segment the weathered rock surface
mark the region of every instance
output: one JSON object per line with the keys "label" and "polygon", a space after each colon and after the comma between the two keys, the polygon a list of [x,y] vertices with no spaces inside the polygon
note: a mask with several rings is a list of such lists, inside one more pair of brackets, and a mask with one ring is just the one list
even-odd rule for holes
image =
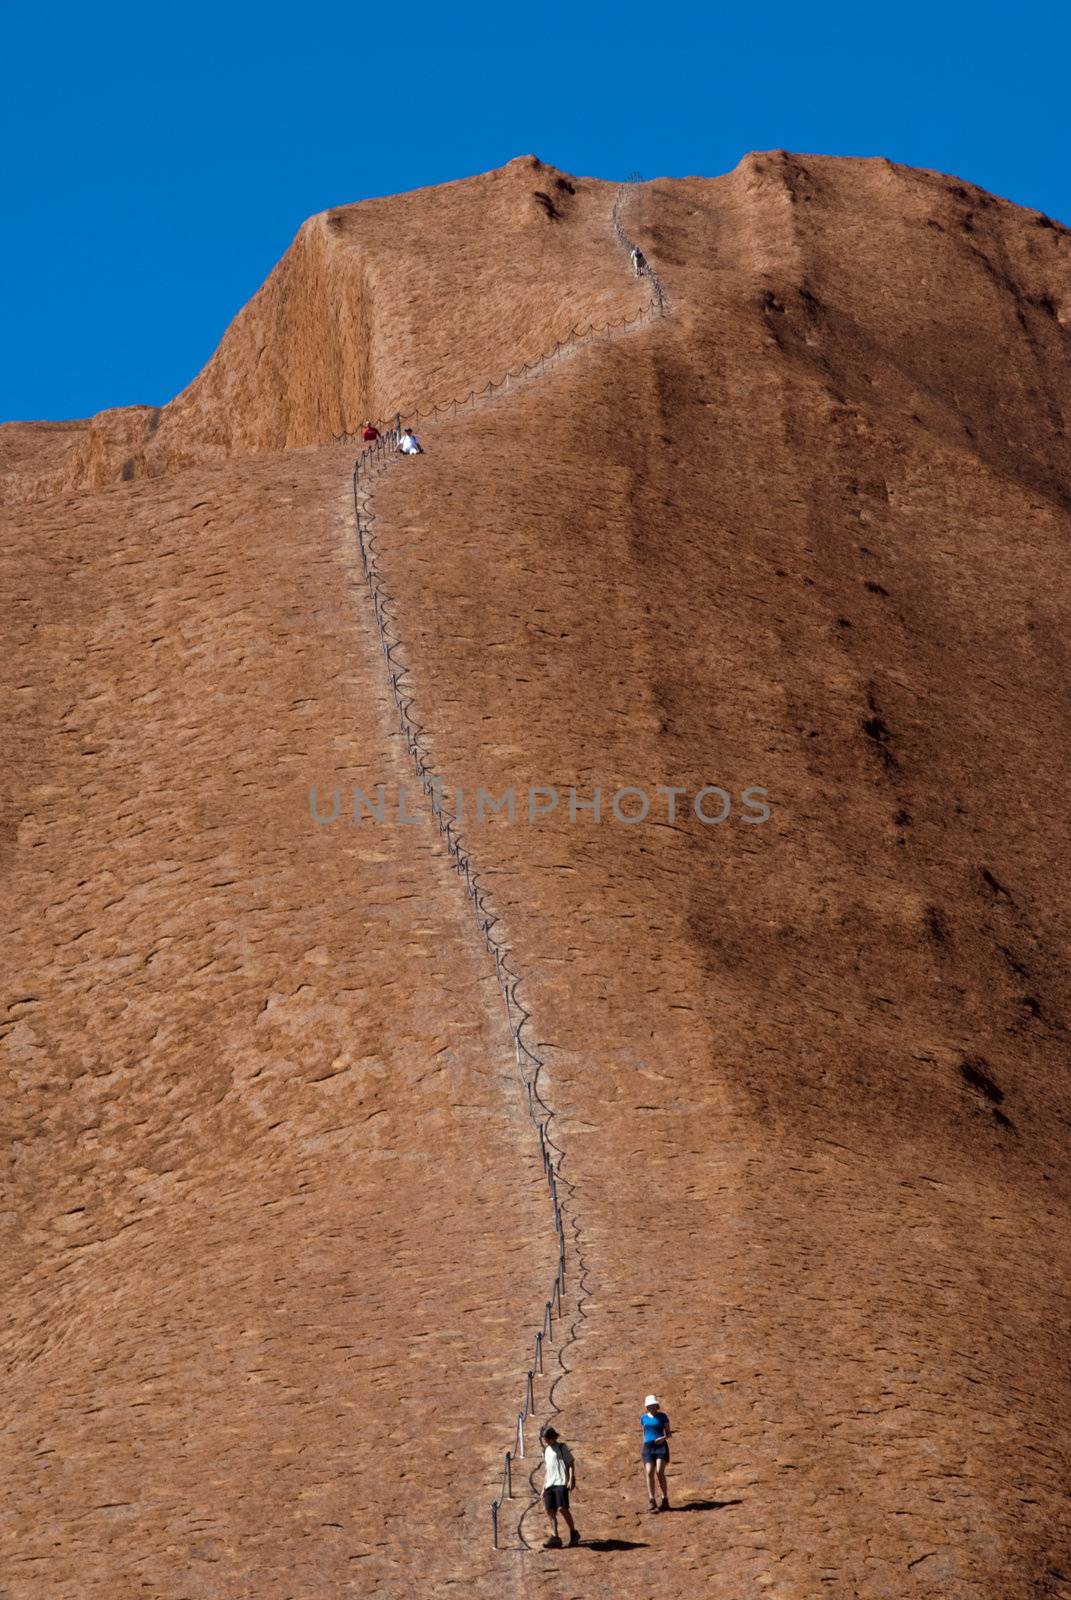
{"label": "weathered rock surface", "polygon": [[4,1029],[4,1588],[10,1596],[257,1595],[417,1592],[429,1571],[470,1575],[487,1556],[487,1501],[530,1350],[527,1331],[553,1269],[554,1248],[499,1001],[431,826],[316,825],[307,792],[328,817],[332,793],[405,775],[355,572],[345,453],[304,451],[54,502],[15,521],[24,553],[4,571],[6,676],[23,742],[7,749],[8,815]]}
{"label": "weathered rock surface", "polygon": [[[425,456],[391,465],[374,491],[381,554],[438,765],[455,788],[556,786],[559,806],[531,826],[493,818],[467,835],[512,939],[568,1158],[587,1292],[555,1401],[580,1463],[579,1526],[608,1548],[556,1553],[487,1550],[487,1512],[554,1246],[489,966],[431,828],[311,823],[305,794],[408,779],[351,542],[347,450],[309,446],[376,409],[458,395],[589,318],[629,315],[644,299],[605,223],[612,191],[567,177],[541,273],[506,252],[528,169],[332,214],[311,226],[198,381],[160,419],[127,484],[48,499],[15,512],[5,656],[16,733],[6,779],[14,978],[4,999],[11,1165],[5,1192],[6,1581],[12,1595],[614,1594],[1019,1600],[1071,1592],[1067,1483],[1068,1155],[1066,783],[1071,242],[1065,230],[952,180],[888,165],[771,155],[749,157],[727,179],[655,183],[634,195],[627,218],[666,283],[674,313],[424,433]],[[672,1517],[644,1516],[637,1415],[654,1386],[675,1423]],[[20,492],[113,471],[107,423],[98,466],[35,464],[32,435],[7,436]],[[707,783],[731,792],[727,821],[704,826],[686,804]],[[629,784],[652,797],[646,822],[617,822],[609,796]],[[769,790],[771,821],[743,821],[747,785]],[[378,284],[361,322],[349,257]],[[605,816],[567,810],[601,786]],[[271,376],[249,355],[270,325]],[[673,821],[657,785],[682,788]]]}

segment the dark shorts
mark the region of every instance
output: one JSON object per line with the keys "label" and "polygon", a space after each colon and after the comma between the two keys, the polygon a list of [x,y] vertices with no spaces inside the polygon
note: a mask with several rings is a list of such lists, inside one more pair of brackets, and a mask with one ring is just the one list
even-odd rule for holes
{"label": "dark shorts", "polygon": [[644,1463],[659,1461],[668,1462],[670,1458],[668,1443],[663,1442],[652,1444],[644,1443],[642,1450],[642,1458]]}
{"label": "dark shorts", "polygon": [[569,1509],[569,1492],[567,1487],[560,1485],[545,1488],[543,1492],[543,1499],[545,1508],[548,1512]]}

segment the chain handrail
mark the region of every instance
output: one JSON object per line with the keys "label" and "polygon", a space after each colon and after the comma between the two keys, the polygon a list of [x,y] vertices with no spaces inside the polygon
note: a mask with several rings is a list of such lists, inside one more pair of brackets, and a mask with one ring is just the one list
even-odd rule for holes
{"label": "chain handrail", "polygon": [[651,286],[653,305],[657,307],[657,315],[668,314],[669,307],[661,281],[644,254],[625,231],[620,221],[620,209],[622,201],[632,187],[643,181],[638,173],[633,173],[627,178],[615,197],[611,211],[611,225],[615,234],[630,254],[637,275],[647,278]]}
{"label": "chain handrail", "polygon": [[[544,374],[550,364],[558,359],[563,351],[596,338],[610,337],[650,320],[653,315],[662,316],[668,314],[670,308],[658,275],[642,255],[637,274],[647,280],[651,289],[651,302],[631,316],[608,320],[603,323],[574,324],[562,339],[556,340],[554,346],[525,361],[515,370],[509,368],[496,380],[488,380],[480,390],[473,385],[466,395],[436,403],[423,410],[414,405],[404,404],[389,408],[382,417],[368,419],[377,425],[385,421],[409,425],[450,413],[454,417],[463,409],[475,410],[476,400],[491,399],[496,391],[537,372]],[[643,181],[638,174],[631,174],[617,190],[611,210],[611,225],[616,236],[631,256],[638,248],[620,223],[620,206],[630,190]],[[357,438],[361,427],[331,435],[335,443],[345,443]]]}
{"label": "chain handrail", "polygon": [[[525,1458],[525,1423],[535,1410],[535,1378],[544,1375],[544,1345],[554,1337],[555,1318],[561,1327],[567,1274],[566,1220],[572,1231],[577,1274],[576,1306],[578,1318],[583,1316],[585,1262],[581,1250],[581,1231],[574,1215],[568,1215],[557,1193],[560,1182],[571,1201],[576,1188],[564,1174],[565,1150],[551,1134],[554,1112],[541,1093],[539,1081],[545,1062],[522,1037],[532,1015],[518,994],[522,975],[510,964],[511,948],[495,930],[501,919],[491,907],[463,837],[443,803],[443,779],[432,769],[425,728],[416,718],[409,685],[410,669],[399,657],[404,642],[395,627],[394,602],[384,584],[379,560],[370,490],[358,486],[375,478],[399,452],[403,423],[467,407],[475,410],[476,400],[491,399],[512,380],[521,382],[535,378],[597,337],[611,338],[668,313],[668,304],[660,280],[619,222],[622,199],[640,179],[635,174],[617,191],[611,210],[612,232],[631,254],[637,275],[647,278],[651,291],[650,303],[634,315],[581,330],[576,326],[550,350],[465,397],[435,405],[426,412],[396,409],[390,425],[356,459],[352,475],[356,537],[402,735],[417,775],[473,909],[478,930],[493,961],[514,1046],[516,1069],[525,1088],[528,1113],[536,1128],[558,1246],[557,1266],[533,1348],[533,1366],[526,1371],[523,1406],[517,1412],[515,1452],[506,1451],[500,1496],[491,1502],[492,1548],[498,1549],[498,1515],[504,1500],[512,1497],[511,1460]],[[552,1382],[546,1398],[556,1412]],[[522,1525],[530,1503],[517,1529],[526,1546]],[[567,1344],[578,1336],[571,1330]]]}

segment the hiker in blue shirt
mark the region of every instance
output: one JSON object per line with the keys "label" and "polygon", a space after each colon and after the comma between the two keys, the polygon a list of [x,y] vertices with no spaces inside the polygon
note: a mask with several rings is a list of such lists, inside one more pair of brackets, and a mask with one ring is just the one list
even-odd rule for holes
{"label": "hiker in blue shirt", "polygon": [[[650,1393],[645,1400],[645,1410],[641,1418],[643,1433],[642,1459],[644,1463],[649,1497],[649,1512],[670,1511],[666,1481],[666,1466],[669,1460],[669,1440],[671,1429],[668,1416],[660,1409],[657,1397]],[[656,1479],[660,1497],[660,1501],[656,1499]]]}

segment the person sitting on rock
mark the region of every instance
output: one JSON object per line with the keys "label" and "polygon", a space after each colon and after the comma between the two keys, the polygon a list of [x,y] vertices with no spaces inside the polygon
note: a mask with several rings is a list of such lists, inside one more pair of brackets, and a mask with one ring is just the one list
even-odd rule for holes
{"label": "person sitting on rock", "polygon": [[402,453],[412,455],[423,453],[421,444],[411,429],[405,428],[402,433],[399,446]]}
{"label": "person sitting on rock", "polygon": [[562,1549],[562,1541],[558,1533],[557,1517],[560,1512],[570,1533],[569,1542],[570,1547],[580,1544],[580,1535],[575,1526],[569,1507],[569,1492],[576,1489],[575,1463],[571,1451],[551,1425],[542,1430],[541,1438],[544,1444],[544,1463],[545,1475],[543,1495],[544,1507],[552,1526],[552,1533],[543,1546],[547,1549]]}
{"label": "person sitting on rock", "polygon": [[368,442],[373,442],[380,437],[380,433],[372,421],[370,420],[365,423],[362,433],[362,438]]}

